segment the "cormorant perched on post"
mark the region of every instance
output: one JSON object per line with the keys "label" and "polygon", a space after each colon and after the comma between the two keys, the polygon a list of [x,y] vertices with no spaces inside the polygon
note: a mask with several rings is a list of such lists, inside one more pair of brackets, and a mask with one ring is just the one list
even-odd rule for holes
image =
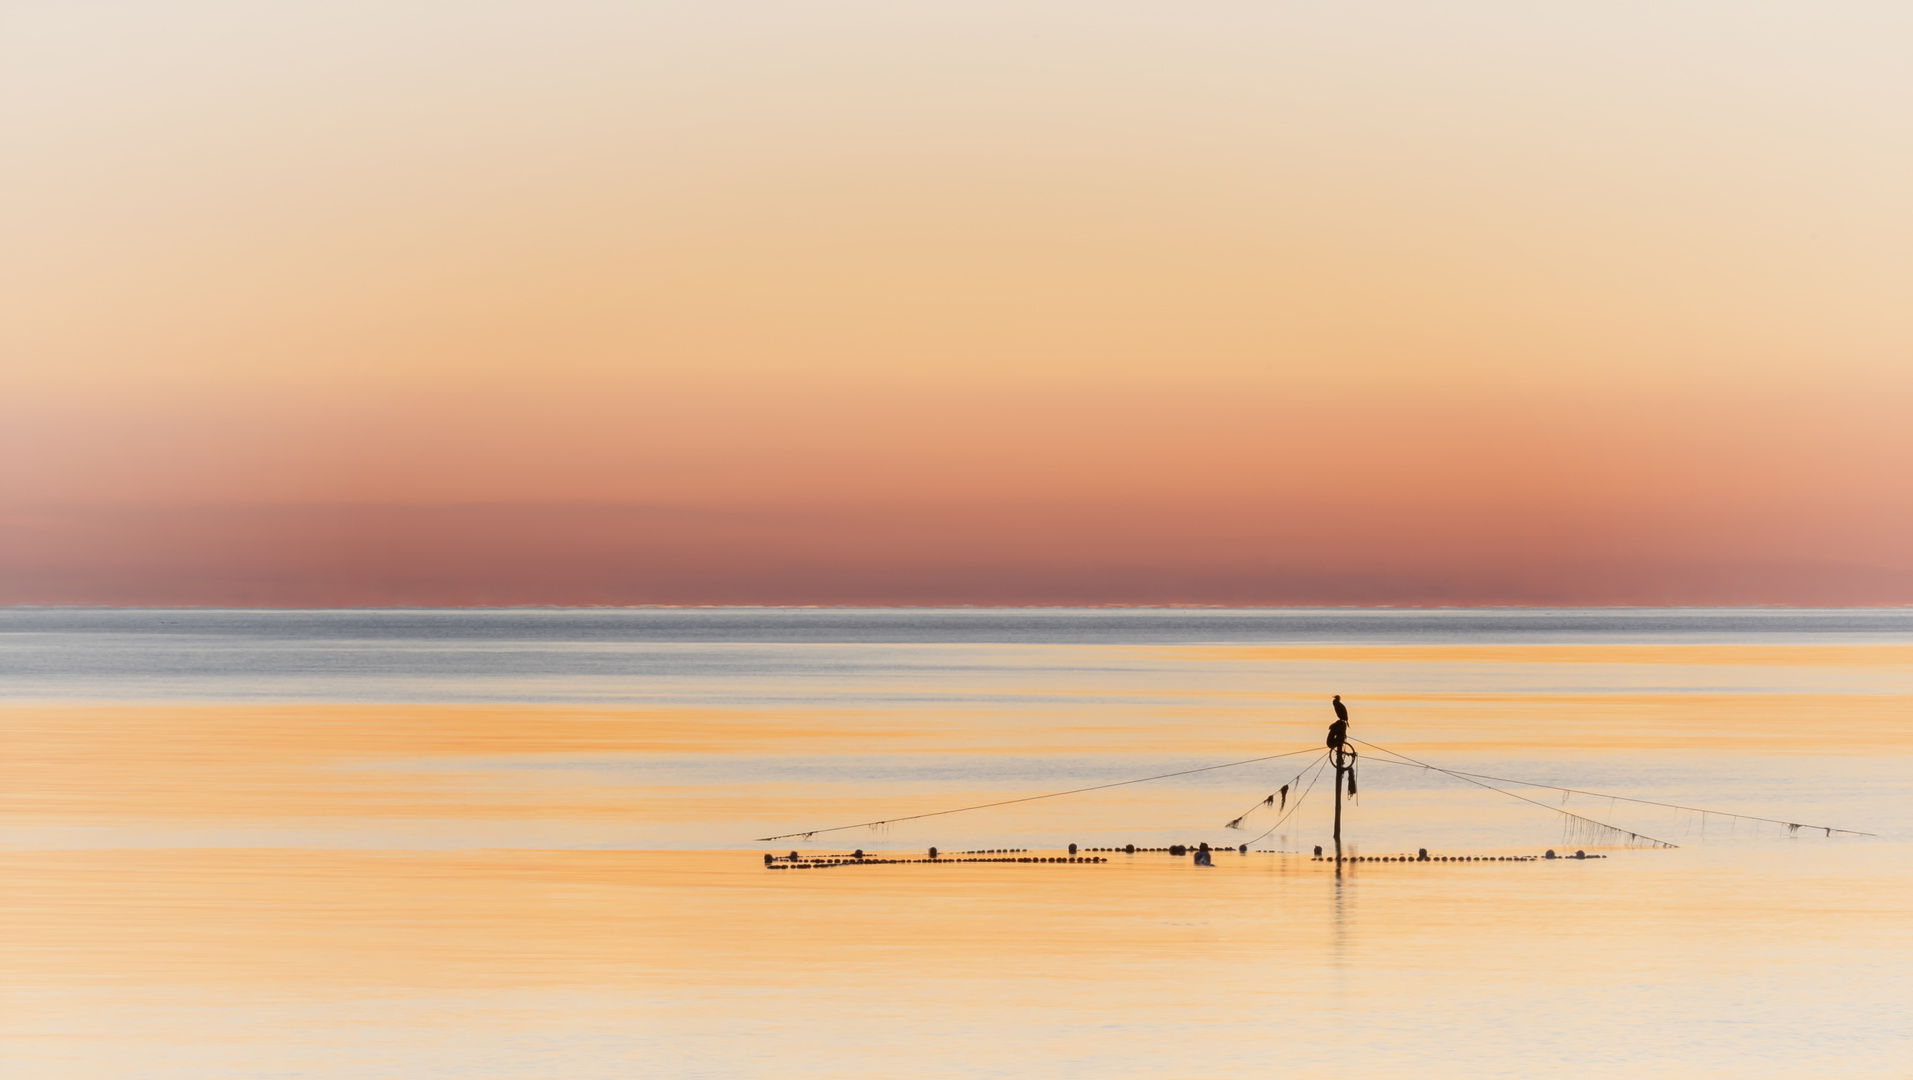
{"label": "cormorant perched on post", "polygon": [[1348,720],[1347,710],[1338,695],[1334,695],[1332,704],[1337,720],[1330,726],[1326,745],[1332,750],[1340,747],[1345,743]]}

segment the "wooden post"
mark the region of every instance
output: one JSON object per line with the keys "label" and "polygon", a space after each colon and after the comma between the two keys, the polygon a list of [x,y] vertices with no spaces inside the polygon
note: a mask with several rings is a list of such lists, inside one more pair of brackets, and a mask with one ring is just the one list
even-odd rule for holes
{"label": "wooden post", "polygon": [[1341,823],[1344,781],[1348,772],[1351,753],[1347,747],[1348,713],[1338,694],[1331,703],[1337,720],[1330,725],[1327,742],[1332,762],[1336,770],[1334,817],[1334,839],[1336,850],[1336,872],[1338,879],[1342,872],[1343,852],[1341,840]]}
{"label": "wooden post", "polygon": [[1336,854],[1336,870],[1338,877],[1341,873],[1343,856],[1341,836],[1341,825],[1344,775],[1346,766],[1343,747],[1337,747],[1333,752],[1334,764],[1336,771],[1334,820],[1334,838]]}

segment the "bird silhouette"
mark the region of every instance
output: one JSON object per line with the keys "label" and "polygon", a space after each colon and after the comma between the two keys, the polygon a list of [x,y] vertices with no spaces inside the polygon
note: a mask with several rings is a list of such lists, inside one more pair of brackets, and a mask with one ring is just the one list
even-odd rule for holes
{"label": "bird silhouette", "polygon": [[1346,740],[1346,733],[1348,725],[1348,716],[1347,711],[1340,699],[1339,695],[1335,695],[1332,704],[1337,717],[1336,721],[1330,725],[1326,744],[1330,750],[1336,750],[1343,746]]}

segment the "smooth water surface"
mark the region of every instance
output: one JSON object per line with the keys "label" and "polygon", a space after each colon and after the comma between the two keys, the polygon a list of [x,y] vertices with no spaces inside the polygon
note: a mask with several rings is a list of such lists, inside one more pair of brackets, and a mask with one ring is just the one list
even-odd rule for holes
{"label": "smooth water surface", "polygon": [[[0,612],[4,893],[0,900],[8,1076],[661,1077],[1464,1075],[1905,1075],[1913,1041],[1913,613],[1902,611],[1003,611],[689,610],[293,612],[19,610]],[[1081,846],[1253,843],[1205,870],[1166,854],[1115,855],[1107,863],[912,863],[769,872],[762,855],[1022,848],[1047,859]],[[1330,840],[1331,785],[1317,752],[1334,692],[1348,700],[1364,751],[1344,825],[1353,855],[1500,856],[1579,848],[1604,859],[1502,862],[1316,862],[1306,853]],[[755,840],[1279,755],[1290,756],[1051,799],[763,842]],[[1679,846],[1599,846],[1561,810]],[[1581,790],[1579,795],[1427,772],[1392,756]],[[1776,819],[1774,823],[1610,799],[1612,795]],[[1288,783],[1283,810],[1258,803]]]}

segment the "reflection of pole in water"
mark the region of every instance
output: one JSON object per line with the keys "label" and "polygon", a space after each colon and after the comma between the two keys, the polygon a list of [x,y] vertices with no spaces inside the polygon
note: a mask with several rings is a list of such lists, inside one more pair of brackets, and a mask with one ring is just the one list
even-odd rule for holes
{"label": "reflection of pole in water", "polygon": [[[1331,955],[1333,965],[1338,976],[1343,973],[1344,963],[1349,957],[1349,935],[1351,914],[1345,909],[1352,899],[1344,888],[1342,882],[1338,880],[1332,891],[1332,925],[1333,929]],[[1338,999],[1342,999],[1346,986],[1338,977],[1334,985]]]}

